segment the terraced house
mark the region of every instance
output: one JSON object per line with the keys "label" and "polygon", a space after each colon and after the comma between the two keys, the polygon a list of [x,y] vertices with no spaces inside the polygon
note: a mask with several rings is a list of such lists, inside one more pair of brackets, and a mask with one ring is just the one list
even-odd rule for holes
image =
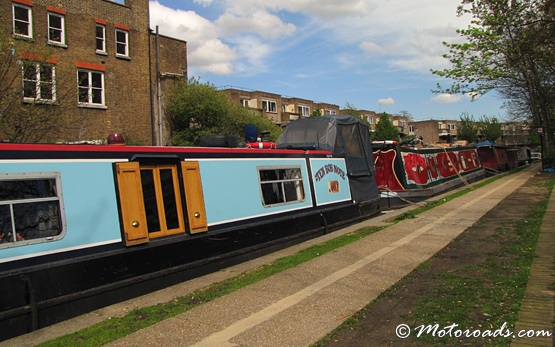
{"label": "terraced house", "polygon": [[151,30],[149,20],[149,0],[13,0],[1,2],[0,12],[3,33],[10,33],[15,48],[12,53],[20,61],[22,68],[21,78],[23,85],[21,103],[58,105],[68,112],[71,122],[70,131],[60,132],[59,141],[86,141],[104,139],[112,132],[120,132],[138,143],[147,144],[165,144],[169,135],[164,127],[162,97],[178,77],[187,78],[186,42],[157,34],[159,30]]}

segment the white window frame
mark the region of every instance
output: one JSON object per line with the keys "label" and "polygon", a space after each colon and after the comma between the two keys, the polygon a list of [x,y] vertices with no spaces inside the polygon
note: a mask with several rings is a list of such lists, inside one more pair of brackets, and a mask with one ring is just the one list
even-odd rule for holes
{"label": "white window frame", "polygon": [[[298,203],[305,201],[306,196],[302,174],[302,168],[299,166],[260,166],[262,167],[257,167],[261,197],[261,202],[265,208]],[[262,171],[271,171],[283,173],[286,176],[292,176],[290,177],[273,179],[263,178]],[[268,201],[270,197],[266,195],[271,193],[276,194],[272,197],[277,201]]]}
{"label": "white window frame", "polygon": [[272,100],[262,100],[262,108],[265,112],[272,113],[277,113],[277,105],[276,101]]}
{"label": "white window frame", "polygon": [[[55,183],[55,191],[53,196],[43,197],[35,197],[13,198],[0,201],[0,206],[8,206],[10,213],[11,231],[10,235],[4,235],[0,229],[0,234],[3,238],[12,236],[12,239],[3,240],[0,243],[0,249],[54,241],[62,239],[65,235],[67,231],[60,172],[39,172],[21,174],[23,173],[6,174],[0,175],[0,181],[22,181],[45,180],[53,180]],[[57,201],[58,213],[58,225],[60,229],[58,234],[26,239],[17,233],[17,221],[14,214],[16,206],[24,204],[34,204],[51,203]]]}
{"label": "white window frame", "polygon": [[[53,12],[48,12],[47,14],[48,30],[48,42],[49,44],[60,45],[65,46],[65,16],[61,14]],[[54,17],[59,18],[60,22],[61,28],[56,27],[52,27],[51,20]],[[59,41],[55,40],[53,40],[51,36],[51,31],[54,30],[60,33],[60,39]]]}
{"label": "white window frame", "polygon": [[[105,107],[105,77],[103,71],[90,70],[84,69],[78,69],[77,74],[78,96],[78,105],[86,107]],[[93,74],[98,74],[101,79],[101,86],[99,87],[93,85]],[[101,103],[94,103],[94,91],[100,91]],[[87,74],[87,81],[86,85],[82,85],[79,75],[81,74]],[[82,101],[80,96],[85,95],[81,92],[86,90],[87,101]]]}
{"label": "white window frame", "polygon": [[[27,38],[32,39],[33,37],[33,26],[32,9],[31,7],[16,3],[12,3],[12,30],[13,34],[17,37]],[[22,9],[27,11],[28,15],[28,22],[24,21],[20,19],[16,19],[16,8]],[[16,23],[25,23],[27,26],[28,34],[24,34],[16,32]]]}
{"label": "white window frame", "polygon": [[299,105],[297,109],[298,109],[298,113],[302,116],[308,117],[309,115],[310,117],[310,107],[308,106],[303,105]]}
{"label": "white window frame", "polygon": [[[55,65],[43,62],[37,62],[28,60],[24,60],[22,63],[22,71],[23,97],[24,102],[33,102],[52,103],[56,101],[56,78]],[[35,91],[33,97],[25,96],[26,87],[25,86],[26,83],[30,83],[35,84]],[[51,85],[51,98],[45,98],[42,94],[42,87],[48,84]],[[26,67],[31,65],[35,66],[35,71],[34,78],[29,78],[29,76],[25,76]],[[42,67],[47,66],[51,67],[51,76],[45,77]]]}
{"label": "white window frame", "polygon": [[448,124],[449,131],[450,130],[455,130],[456,128],[455,124]]}
{"label": "white window frame", "polygon": [[[95,33],[96,37],[96,53],[105,54],[107,53],[106,46],[106,26],[102,24],[97,23],[96,25],[96,29]],[[98,37],[98,29],[102,29],[102,37]],[[98,50],[98,43],[101,42],[102,44],[102,48]]]}
{"label": "white window frame", "polygon": [[[116,56],[116,57],[129,58],[129,33],[127,30],[121,29],[117,29],[116,28],[115,33]],[[125,38],[125,41],[122,41],[118,40],[118,34],[123,34]],[[124,52],[120,54],[120,47],[124,47]]]}

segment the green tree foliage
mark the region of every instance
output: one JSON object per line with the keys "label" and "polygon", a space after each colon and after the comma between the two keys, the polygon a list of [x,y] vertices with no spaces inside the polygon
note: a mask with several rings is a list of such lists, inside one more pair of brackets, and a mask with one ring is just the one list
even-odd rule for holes
{"label": "green tree foliage", "polygon": [[537,132],[536,129],[533,129],[529,131],[528,136],[528,142],[530,146],[535,147],[539,147],[541,144],[541,140],[540,136]]}
{"label": "green tree foliage", "polygon": [[478,139],[479,128],[477,123],[472,116],[467,113],[463,113],[460,117],[460,122],[458,127],[457,136],[458,140],[465,140],[469,142],[469,143],[476,142]]}
{"label": "green tree foliage", "polygon": [[197,146],[201,136],[215,134],[235,135],[242,140],[246,124],[254,124],[259,132],[266,131],[270,132],[269,139],[276,140],[282,130],[256,110],[233,104],[229,99],[227,95],[219,91],[209,83],[201,83],[198,79],[192,78],[188,81],[184,80],[179,82],[167,99],[167,112],[172,133],[172,141],[174,145],[191,146]]}
{"label": "green tree foliage", "polygon": [[372,135],[372,140],[381,141],[390,140],[399,141],[400,138],[398,129],[394,125],[387,114],[383,113],[380,117],[377,124],[376,123],[375,131]]}
{"label": "green tree foliage", "polygon": [[481,116],[479,123],[480,134],[483,136],[483,140],[495,142],[499,138],[503,135],[502,127],[501,124],[496,117]]}
{"label": "green tree foliage", "polygon": [[347,115],[354,116],[352,117],[360,118],[360,111],[352,104],[348,102],[347,101],[343,110],[342,109],[342,114]]}
{"label": "green tree foliage", "polygon": [[318,117],[322,116],[322,113],[320,109],[316,109],[311,113],[310,117]]}
{"label": "green tree foliage", "polygon": [[465,41],[461,43],[445,43],[450,52],[443,56],[450,61],[451,67],[444,70],[432,70],[433,73],[454,81],[450,88],[438,88],[437,92],[458,93],[467,93],[475,98],[494,90],[507,100],[511,108],[521,113],[525,112],[533,127],[543,126],[545,130],[546,145],[553,150],[554,146],[555,118],[555,2],[551,0],[463,0],[458,9],[458,14],[472,16],[472,21],[468,28],[457,31]]}

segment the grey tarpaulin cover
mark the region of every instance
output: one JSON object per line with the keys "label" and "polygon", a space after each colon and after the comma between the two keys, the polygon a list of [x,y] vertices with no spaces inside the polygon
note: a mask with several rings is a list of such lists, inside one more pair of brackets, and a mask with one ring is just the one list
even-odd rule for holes
{"label": "grey tarpaulin cover", "polygon": [[277,142],[277,149],[315,149],[332,151],[334,157],[345,158],[352,196],[355,201],[373,200],[380,197],[374,178],[375,169],[372,157],[372,152],[368,127],[364,122],[352,116],[338,115],[325,116],[299,119],[289,123]]}

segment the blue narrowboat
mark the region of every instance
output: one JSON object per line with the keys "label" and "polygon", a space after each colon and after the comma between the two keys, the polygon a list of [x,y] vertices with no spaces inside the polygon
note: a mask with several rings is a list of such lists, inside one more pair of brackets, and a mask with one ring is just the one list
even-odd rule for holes
{"label": "blue narrowboat", "polygon": [[325,116],[315,122],[292,121],[277,144],[277,149],[231,148],[145,147],[120,145],[0,144],[0,325],[0,341],[38,329],[115,302],[134,297],[332,230],[379,213],[379,194],[374,177],[375,172],[368,129],[364,123],[347,116]]}

